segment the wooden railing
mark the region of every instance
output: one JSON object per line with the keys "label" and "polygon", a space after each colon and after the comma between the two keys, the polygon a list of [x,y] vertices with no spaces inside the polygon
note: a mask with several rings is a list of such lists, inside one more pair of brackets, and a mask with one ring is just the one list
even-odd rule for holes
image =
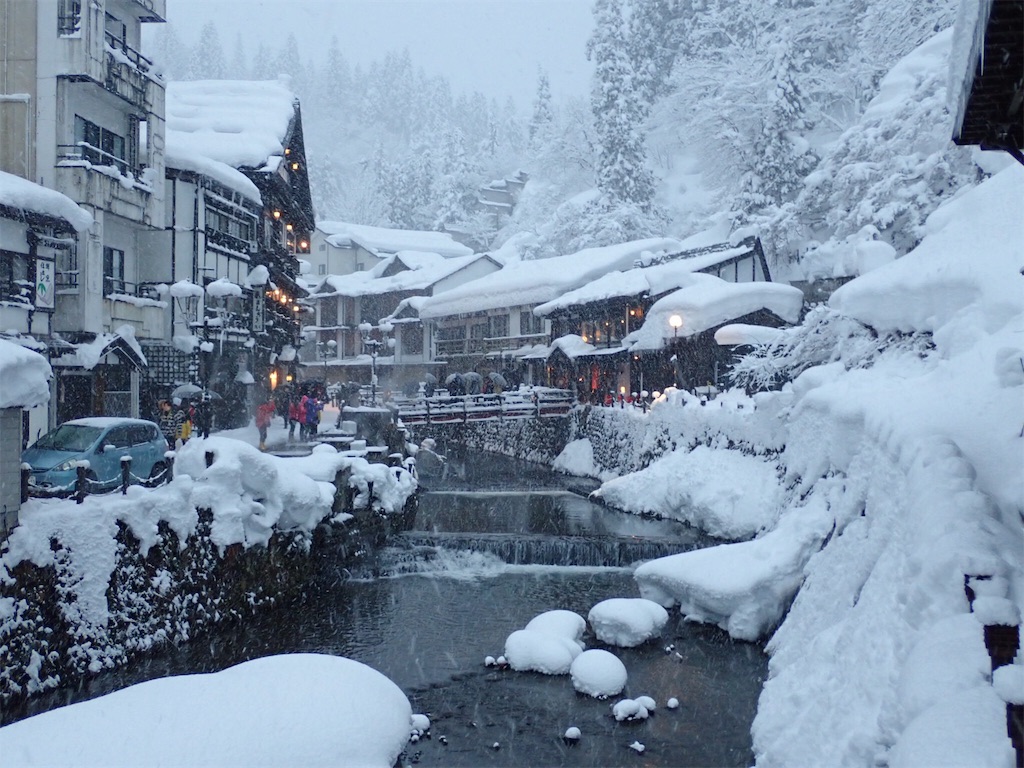
{"label": "wooden railing", "polygon": [[566,415],[576,402],[570,390],[535,387],[498,394],[481,394],[456,396],[440,395],[429,397],[414,397],[394,396],[391,401],[398,409],[398,414],[405,425],[453,423],[465,423],[473,421],[554,417]]}

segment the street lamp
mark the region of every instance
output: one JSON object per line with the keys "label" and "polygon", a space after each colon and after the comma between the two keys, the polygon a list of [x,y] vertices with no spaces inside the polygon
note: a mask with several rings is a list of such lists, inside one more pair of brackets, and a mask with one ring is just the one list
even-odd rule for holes
{"label": "street lamp", "polygon": [[324,362],[324,386],[326,391],[328,381],[328,374],[327,363],[328,359],[336,357],[336,351],[337,343],[334,339],[330,339],[325,342],[318,341],[316,347],[318,355]]}
{"label": "street lamp", "polygon": [[682,317],[678,314],[673,314],[669,319],[669,324],[673,329],[674,334],[674,338],[677,338],[679,329],[683,323]]}
{"label": "street lamp", "polygon": [[364,348],[367,349],[371,359],[371,375],[370,379],[371,389],[371,404],[376,406],[376,387],[377,383],[376,364],[377,357],[382,341],[371,338],[373,327],[370,323],[365,321],[359,324],[358,329],[361,335]]}

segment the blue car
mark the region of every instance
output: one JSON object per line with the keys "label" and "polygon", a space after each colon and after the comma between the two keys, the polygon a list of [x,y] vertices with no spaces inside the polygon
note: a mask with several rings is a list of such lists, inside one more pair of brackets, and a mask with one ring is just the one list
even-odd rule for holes
{"label": "blue car", "polygon": [[168,464],[165,454],[169,447],[156,424],[150,421],[128,418],[94,417],[68,421],[43,436],[22,453],[22,461],[32,466],[31,482],[39,486],[55,488],[72,486],[76,480],[76,469],[79,461],[89,461],[87,476],[92,482],[105,486],[114,486],[121,480],[121,456],[132,456],[131,473],[139,477],[154,478],[166,471]]}

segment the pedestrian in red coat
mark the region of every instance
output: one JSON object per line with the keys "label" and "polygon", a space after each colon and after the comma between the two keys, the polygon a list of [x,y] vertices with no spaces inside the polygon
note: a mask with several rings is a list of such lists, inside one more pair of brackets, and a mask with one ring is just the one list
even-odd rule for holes
{"label": "pedestrian in red coat", "polygon": [[259,449],[264,452],[266,448],[267,432],[272,419],[276,411],[276,407],[272,399],[268,397],[256,410],[255,421],[256,426],[259,431]]}

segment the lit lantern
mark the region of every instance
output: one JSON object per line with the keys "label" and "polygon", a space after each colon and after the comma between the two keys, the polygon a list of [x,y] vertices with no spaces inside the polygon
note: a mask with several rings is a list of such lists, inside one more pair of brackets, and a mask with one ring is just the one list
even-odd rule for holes
{"label": "lit lantern", "polygon": [[289,224],[286,224],[286,229],[288,232],[292,232],[293,230],[293,226],[291,223],[287,223]]}
{"label": "lit lantern", "polygon": [[682,317],[677,314],[673,314],[669,319],[669,324],[673,329],[675,338],[678,334],[678,329],[682,326],[683,322]]}
{"label": "lit lantern", "polygon": [[274,210],[272,213],[273,219],[277,220],[281,218],[282,212],[279,210]]}

